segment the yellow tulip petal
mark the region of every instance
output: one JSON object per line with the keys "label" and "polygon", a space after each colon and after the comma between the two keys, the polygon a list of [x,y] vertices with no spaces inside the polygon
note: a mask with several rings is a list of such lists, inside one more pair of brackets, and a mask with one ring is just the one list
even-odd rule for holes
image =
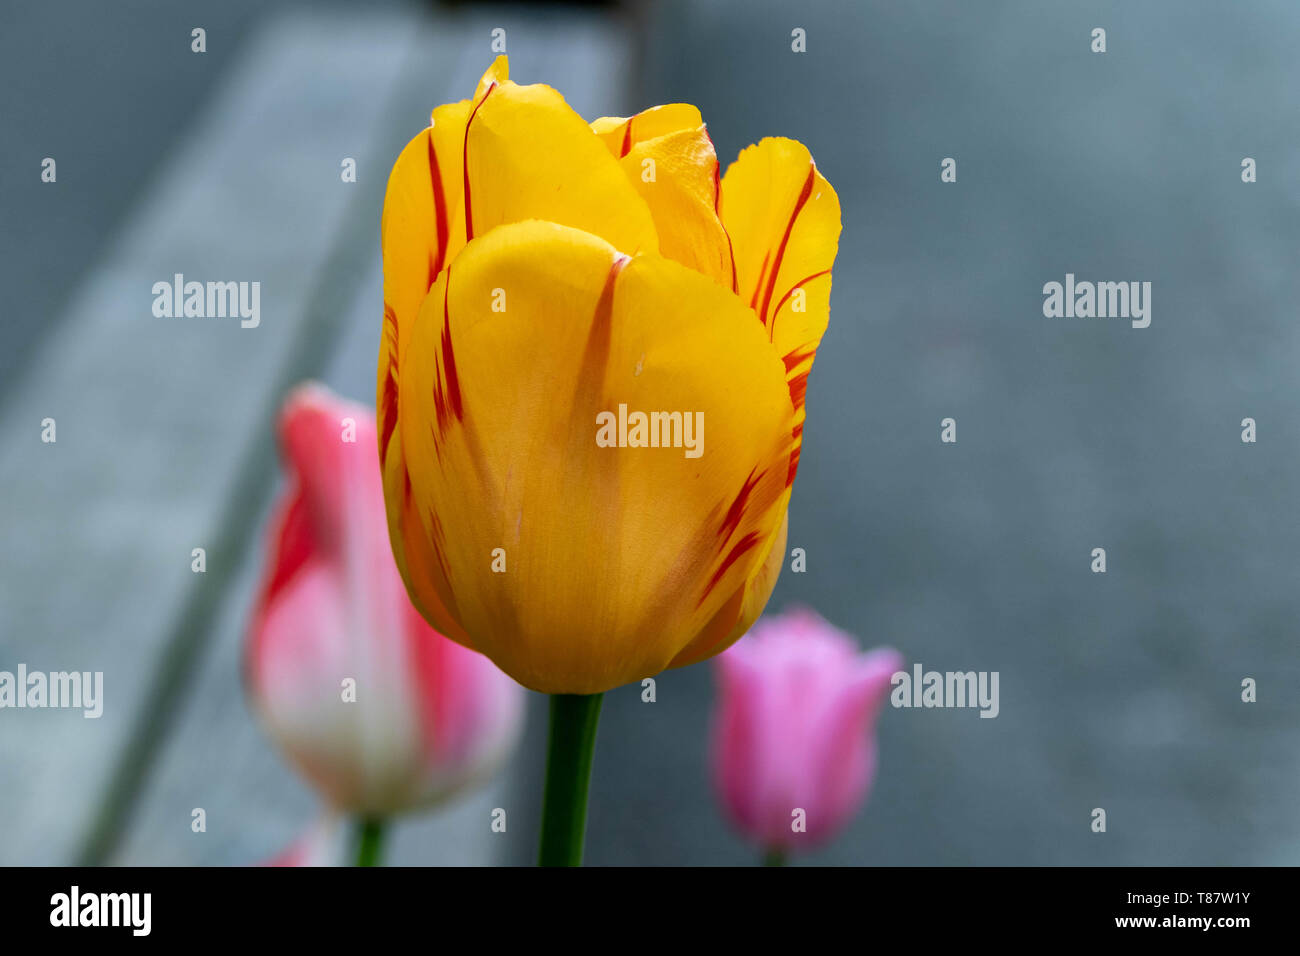
{"label": "yellow tulip petal", "polygon": [[728,290],[734,290],[736,280],[728,238],[717,213],[718,189],[718,164],[712,143],[701,125],[697,129],[675,132],[636,144],[621,161],[624,170],[650,208],[658,233],[661,254],[708,276]]}
{"label": "yellow tulip petal", "polygon": [[601,117],[590,123],[591,127],[605,145],[612,156],[620,159],[627,155],[633,146],[643,141],[685,130],[692,130],[703,126],[703,120],[698,108],[689,104],[667,104],[648,109],[631,117]]}
{"label": "yellow tulip petal", "polygon": [[409,481],[397,426],[399,355],[408,346],[419,308],[438,275],[464,244],[464,227],[459,218],[464,130],[473,104],[469,100],[439,107],[432,112],[431,125],[413,138],[400,155],[389,178],[381,227],[384,280],[384,318],[377,371],[377,415],[379,450],[394,557],[416,607],[439,631],[468,647],[468,640],[442,602],[433,555],[423,535],[403,533],[406,527],[420,528],[409,501]]}
{"label": "yellow tulip petal", "polygon": [[[780,361],[745,304],[710,280],[657,254],[630,259],[598,237],[551,223],[531,222],[504,226],[470,242],[427,296],[400,364],[401,446],[410,466],[413,506],[447,589],[442,602],[478,648],[518,681],[541,692],[592,693],[660,672],[709,626],[725,639],[745,612],[745,589],[769,556],[785,514],[793,410]],[[702,455],[688,458],[685,447],[599,447],[597,414],[634,412],[702,413]]]}
{"label": "yellow tulip petal", "polygon": [[503,83],[509,80],[509,70],[508,57],[503,54],[496,58],[481,78],[478,84],[473,98],[476,102],[480,100],[492,85]]}
{"label": "yellow tulip petal", "polygon": [[[807,377],[828,322],[831,275],[840,233],[840,205],[834,189],[820,174],[807,149],[795,140],[768,138],[744,150],[722,179],[720,215],[731,240],[736,265],[738,295],[752,307],[786,366],[792,401],[796,410],[796,439],[801,438]],[[797,447],[791,462],[791,477],[798,465]]]}
{"label": "yellow tulip petal", "polygon": [[578,228],[603,238],[628,254],[657,251],[658,243],[651,213],[599,138],[554,88],[539,84],[526,86],[486,77],[467,121],[464,142],[463,216],[467,238],[484,235],[496,226],[536,218]]}
{"label": "yellow tulip petal", "polygon": [[676,656],[669,666],[675,668],[697,663],[722,652],[746,633],[762,613],[774,588],[784,561],[788,532],[788,493],[777,509],[785,516],[775,534],[766,543],[761,563],[710,625]]}
{"label": "yellow tulip petal", "polygon": [[395,398],[398,361],[418,309],[441,270],[452,261],[469,238],[502,223],[541,218],[591,231],[631,253],[656,250],[657,239],[649,210],[598,139],[556,91],[546,86],[519,86],[509,80],[508,59],[500,55],[482,76],[473,99],[434,108],[430,125],[407,143],[390,173],[381,226],[384,267],[385,318],[376,378],[381,454],[385,453],[396,424]]}
{"label": "yellow tulip petal", "polygon": [[673,104],[652,108],[630,118],[604,117],[590,124],[611,154],[619,158],[624,173],[650,208],[658,235],[660,253],[710,277],[734,292],[736,280],[729,241],[718,214],[720,168],[714,147],[696,107],[685,104]]}
{"label": "yellow tulip petal", "polygon": [[[541,216],[594,230],[632,250],[657,248],[652,218],[599,140],[554,90],[544,87],[520,87],[508,80],[508,61],[499,56],[480,81],[474,99],[437,107],[431,114],[431,125],[411,140],[397,159],[389,179],[381,227],[384,268],[384,319],[377,369],[377,412],[380,456],[391,491],[404,488],[406,467],[397,441],[399,357],[407,347],[418,310],[438,276],[464,246],[469,235],[505,221]],[[428,562],[433,555],[413,553],[412,563]],[[477,203],[467,196],[479,182]],[[438,622],[445,634],[460,639],[451,629]],[[463,162],[467,154],[472,157],[468,173]],[[471,117],[475,120],[473,135],[467,135]],[[432,608],[435,599],[426,595],[423,602]],[[397,555],[404,574],[406,557]]]}
{"label": "yellow tulip petal", "polygon": [[464,244],[464,226],[458,215],[463,177],[461,162],[465,128],[472,106],[469,100],[439,107],[432,112],[432,125],[414,137],[401,153],[389,177],[381,225],[384,286],[384,317],[378,362],[377,407],[381,461],[385,461],[397,420],[396,383],[400,352],[407,342],[420,306],[439,273]]}
{"label": "yellow tulip petal", "polygon": [[413,604],[426,620],[445,636],[471,649],[477,649],[461,627],[452,609],[448,607],[451,597],[447,575],[417,513],[405,460],[401,447],[401,429],[396,429],[392,436],[382,473],[387,518],[395,561]]}

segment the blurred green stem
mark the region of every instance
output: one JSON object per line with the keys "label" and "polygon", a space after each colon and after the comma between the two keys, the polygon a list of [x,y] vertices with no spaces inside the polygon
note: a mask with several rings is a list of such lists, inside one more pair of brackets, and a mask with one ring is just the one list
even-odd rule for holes
{"label": "blurred green stem", "polygon": [[367,817],[359,820],[357,828],[358,833],[356,866],[367,867],[378,866],[382,852],[386,823],[382,818]]}
{"label": "blurred green stem", "polygon": [[765,852],[762,861],[763,866],[776,867],[785,866],[787,859],[785,852],[781,850],[773,849]]}
{"label": "blurred green stem", "polygon": [[581,866],[583,858],[588,790],[596,734],[603,695],[550,695],[548,755],[543,798],[539,861],[540,866]]}

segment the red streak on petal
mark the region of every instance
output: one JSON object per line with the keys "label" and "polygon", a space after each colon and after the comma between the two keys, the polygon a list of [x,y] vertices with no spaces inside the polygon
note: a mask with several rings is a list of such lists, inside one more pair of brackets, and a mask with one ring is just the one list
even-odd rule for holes
{"label": "red streak on petal", "polygon": [[431,128],[428,134],[428,155],[435,212],[436,234],[437,249],[431,259],[426,291],[431,288],[443,266],[448,242],[448,224],[445,191],[441,175]]}
{"label": "red streak on petal", "polygon": [[769,328],[770,334],[770,340],[774,340],[774,333],[775,323],[781,309],[792,296],[794,291],[800,288],[810,281],[825,275],[831,275],[832,269],[826,269],[805,277],[794,284],[782,297],[773,311],[771,324]]}
{"label": "red streak on petal", "polygon": [[305,564],[316,548],[308,510],[302,491],[298,489],[284,513],[276,541],[274,570],[264,594],[263,606],[268,606],[280,592]]}
{"label": "red streak on petal", "polygon": [[[806,368],[800,373],[789,378],[788,385],[793,408],[796,413],[805,405],[808,379],[810,368]],[[799,461],[804,423],[800,422],[791,430],[794,445],[790,460],[786,483],[786,488],[792,484],[796,475]],[[795,368],[815,354],[815,349],[810,348],[803,350],[795,349],[782,358],[788,375]]]}
{"label": "red streak on petal", "polygon": [[[766,272],[769,263],[770,255],[770,249],[765,254],[760,269],[759,278],[755,285],[749,305],[751,309],[757,313],[757,302],[762,280]],[[760,321],[762,321],[762,316],[760,315]]]}
{"label": "red streak on petal", "polygon": [[[731,236],[722,220],[720,212],[721,188],[721,168],[714,148],[714,165],[713,178],[715,191],[714,212],[720,226],[727,240],[728,250],[731,272],[732,289],[733,293],[738,293],[738,282],[734,251]],[[714,143],[705,128],[705,135],[712,149]]]}
{"label": "red streak on petal", "polygon": [[605,284],[596,306],[593,319],[593,325],[608,329],[612,319],[612,310],[615,286],[617,278],[630,261],[630,257],[624,254],[619,254],[610,267]]}
{"label": "red streak on petal", "polygon": [[727,237],[729,258],[731,262],[732,288],[734,293],[738,293],[738,281],[735,258],[734,249],[731,238],[724,225],[723,228]]}
{"label": "red streak on petal", "polygon": [[625,124],[624,134],[621,146],[620,158],[625,157],[630,151],[632,144],[632,122],[635,117],[630,117]]}
{"label": "red streak on petal", "polygon": [[806,359],[815,354],[815,349],[797,349],[793,350],[782,358],[788,376],[788,374]]}
{"label": "red streak on petal", "polygon": [[433,385],[433,395],[436,417],[436,429],[431,422],[431,428],[436,448],[439,444],[438,439],[445,434],[452,418],[458,421],[463,420],[463,404],[456,366],[450,326],[449,305],[449,294],[451,267],[448,267],[444,283],[444,320],[439,343],[437,369]]}
{"label": "red streak on petal", "polygon": [[447,281],[444,291],[444,322],[442,334],[442,352],[452,413],[459,422],[463,417],[463,406],[452,342],[448,304],[450,281],[450,269],[448,269]]}
{"label": "red streak on petal", "polygon": [[796,412],[804,406],[806,398],[807,384],[809,371],[806,370],[789,379],[789,389],[793,407]]}
{"label": "red streak on petal", "polygon": [[297,483],[274,519],[271,532],[272,554],[270,561],[270,574],[251,614],[250,639],[243,661],[244,680],[249,688],[259,689],[265,633],[264,623],[268,610],[281,592],[318,550],[317,541],[301,485]]}
{"label": "red streak on petal", "polygon": [[800,459],[802,440],[802,434],[804,425],[801,421],[792,431],[792,435],[794,446],[791,455],[787,474],[786,487],[789,488],[795,479]]}
{"label": "red streak on petal", "polygon": [[398,403],[397,390],[397,368],[398,364],[396,318],[395,313],[389,305],[384,303],[384,335],[391,337],[392,343],[381,400],[381,410],[383,417],[380,433],[379,447],[381,466],[387,457],[387,451],[397,420]]}
{"label": "red streak on petal", "polygon": [[768,322],[768,311],[781,265],[790,237],[794,225],[811,195],[815,180],[816,166],[810,163],[808,175],[789,219],[774,262],[769,275],[762,308],[759,314],[765,326]]}
{"label": "red streak on petal", "polygon": [[430,510],[429,515],[430,519],[431,531],[428,541],[432,552],[436,560],[449,594],[452,588],[448,565],[443,552],[443,546],[445,538],[442,527],[436,515]]}
{"label": "red streak on petal", "polygon": [[741,488],[727,511],[718,533],[724,539],[729,537],[737,529],[743,518],[749,497],[764,475],[755,468],[750,473],[743,483]]}
{"label": "red streak on petal", "polygon": [[612,330],[612,312],[617,278],[630,261],[630,256],[619,254],[611,264],[604,286],[596,304],[581,363],[578,383],[573,402],[574,408],[586,408],[598,400],[608,364]]}
{"label": "red streak on petal", "polygon": [[733,564],[747,551],[756,545],[760,539],[759,533],[755,530],[745,535],[731,550],[714,573],[703,591],[697,606],[702,605],[709,595]]}
{"label": "red streak on petal", "polygon": [[381,464],[386,461],[388,448],[397,423],[398,407],[398,392],[393,363],[390,359],[385,379],[382,400],[382,413],[383,417],[380,440],[380,456]]}
{"label": "red streak on petal", "polygon": [[467,243],[474,238],[471,200],[469,165],[467,160],[468,138],[471,126],[479,110],[498,84],[494,81],[485,92],[483,97],[475,106],[466,124],[462,154],[464,206]]}
{"label": "red streak on petal", "polygon": [[704,133],[707,141],[709,142],[711,151],[714,153],[714,161],[713,180],[715,192],[714,210],[716,215],[720,219],[719,210],[721,194],[721,178],[720,163],[716,155],[716,149],[706,127]]}

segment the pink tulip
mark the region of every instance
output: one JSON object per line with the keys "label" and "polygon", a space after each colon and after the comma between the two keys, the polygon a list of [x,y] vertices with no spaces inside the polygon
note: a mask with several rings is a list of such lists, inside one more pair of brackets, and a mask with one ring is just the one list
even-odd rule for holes
{"label": "pink tulip", "polygon": [[874,776],[876,760],[875,722],[891,687],[891,676],[903,666],[903,656],[889,648],[860,654],[855,641],[809,610],[799,609],[763,619],[743,638],[717,658],[720,699],[715,715],[713,766],[722,804],[735,827],[770,853],[779,854],[825,842],[848,822],[864,801]]}
{"label": "pink tulip", "polygon": [[390,548],[372,410],[340,399],[319,386],[307,384],[291,394],[281,413],[280,440],[290,480],[272,515],[262,590],[253,614],[245,658],[246,684],[255,708],[274,740],[335,810],[361,815],[380,816],[437,802],[495,770],[513,746],[521,726],[523,691],[484,657],[441,636],[412,608]]}

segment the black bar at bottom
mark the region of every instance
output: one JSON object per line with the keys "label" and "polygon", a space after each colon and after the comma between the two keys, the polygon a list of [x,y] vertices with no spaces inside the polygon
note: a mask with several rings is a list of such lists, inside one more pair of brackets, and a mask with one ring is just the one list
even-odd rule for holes
{"label": "black bar at bottom", "polygon": [[844,931],[869,948],[900,931],[928,944],[944,940],[985,941],[1104,937],[1184,941],[1194,936],[1230,944],[1260,930],[1277,935],[1289,926],[1297,873],[1287,868],[962,868],[757,868],[589,869],[561,872],[532,869],[317,869],[11,868],[0,870],[0,931],[6,943],[74,937],[79,944],[149,938],[169,942],[322,944],[334,950],[350,938],[369,944],[414,935],[423,949],[459,939],[493,947],[508,938],[632,947],[696,937],[701,931],[737,942],[784,928],[813,940]]}

